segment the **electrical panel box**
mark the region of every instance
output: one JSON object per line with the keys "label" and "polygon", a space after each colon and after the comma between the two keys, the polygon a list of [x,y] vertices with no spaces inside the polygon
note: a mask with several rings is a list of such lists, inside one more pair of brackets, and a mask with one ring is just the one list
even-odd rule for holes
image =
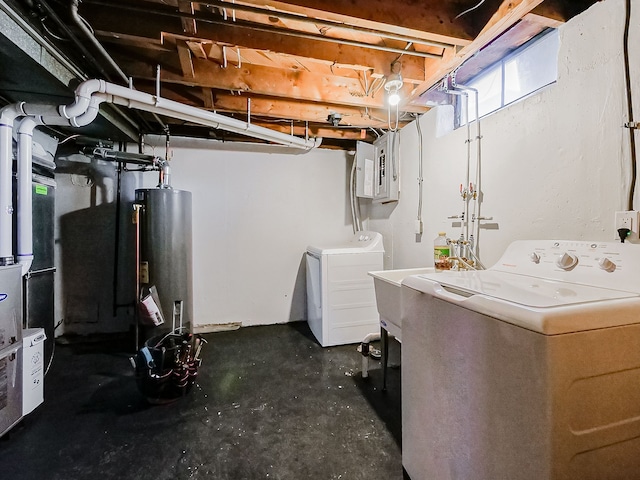
{"label": "electrical panel box", "polygon": [[374,195],[372,199],[376,202],[385,203],[399,200],[399,132],[388,132],[380,137],[374,143],[375,157]]}
{"label": "electrical panel box", "polygon": [[356,197],[372,199],[374,195],[375,173],[375,150],[373,144],[362,142],[357,142],[356,149]]}
{"label": "electrical panel box", "polygon": [[399,135],[395,132],[390,132],[378,138],[373,144],[362,142],[357,142],[356,157],[356,195],[361,198],[368,198],[381,203],[399,201],[399,160],[398,149]]}

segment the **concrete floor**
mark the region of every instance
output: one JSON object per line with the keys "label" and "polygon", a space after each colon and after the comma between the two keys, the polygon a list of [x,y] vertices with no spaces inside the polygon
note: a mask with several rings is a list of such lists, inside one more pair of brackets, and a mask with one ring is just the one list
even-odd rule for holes
{"label": "concrete floor", "polygon": [[138,391],[125,347],[117,342],[85,343],[57,346],[52,368],[45,380],[45,403],[0,441],[0,478],[15,480],[134,479],[138,480],[189,479],[207,478],[219,480],[279,479],[284,480],[372,479],[401,480],[400,368],[390,368],[387,393],[380,392],[381,374],[378,363],[372,364],[370,379],[361,378],[361,357],[352,345],[321,349],[303,322],[291,324],[249,328],[206,335],[208,341],[197,383],[188,395],[168,405],[150,406]]}

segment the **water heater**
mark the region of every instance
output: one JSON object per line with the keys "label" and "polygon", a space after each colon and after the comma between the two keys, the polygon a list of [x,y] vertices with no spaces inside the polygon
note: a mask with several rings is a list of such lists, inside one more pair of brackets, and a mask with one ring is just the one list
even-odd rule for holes
{"label": "water heater", "polygon": [[192,196],[190,192],[168,188],[136,189],[136,203],[140,205],[139,230],[139,260],[140,268],[139,283],[142,290],[155,285],[165,319],[165,323],[156,327],[145,327],[144,337],[148,338],[171,330],[172,320],[176,305],[181,304],[181,320],[184,327],[190,332],[193,318],[192,242]]}

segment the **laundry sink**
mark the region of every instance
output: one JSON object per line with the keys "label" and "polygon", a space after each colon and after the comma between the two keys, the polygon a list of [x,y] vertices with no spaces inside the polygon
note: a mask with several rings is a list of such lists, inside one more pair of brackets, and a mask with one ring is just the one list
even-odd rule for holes
{"label": "laundry sink", "polygon": [[374,278],[374,284],[377,308],[380,318],[381,326],[388,332],[399,340],[401,340],[401,283],[404,278],[413,275],[432,273],[436,270],[432,267],[376,271],[367,272]]}

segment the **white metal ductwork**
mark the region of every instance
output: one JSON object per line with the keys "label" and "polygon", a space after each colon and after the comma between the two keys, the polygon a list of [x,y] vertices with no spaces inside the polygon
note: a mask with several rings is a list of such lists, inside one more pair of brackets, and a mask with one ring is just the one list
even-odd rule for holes
{"label": "white metal ductwork", "polygon": [[0,108],[0,264],[14,264],[12,249],[13,206],[12,201],[12,134],[15,122],[20,121],[18,128],[18,245],[17,260],[23,265],[23,275],[27,272],[33,259],[32,248],[31,173],[33,129],[39,125],[66,125],[80,128],[96,120],[101,102],[107,102],[225,130],[299,149],[310,150],[321,145],[322,138],[303,138],[285,134],[249,123],[183,104],[100,80],[93,79],[81,83],[76,90],[74,102],[68,105],[35,104],[19,103]]}

